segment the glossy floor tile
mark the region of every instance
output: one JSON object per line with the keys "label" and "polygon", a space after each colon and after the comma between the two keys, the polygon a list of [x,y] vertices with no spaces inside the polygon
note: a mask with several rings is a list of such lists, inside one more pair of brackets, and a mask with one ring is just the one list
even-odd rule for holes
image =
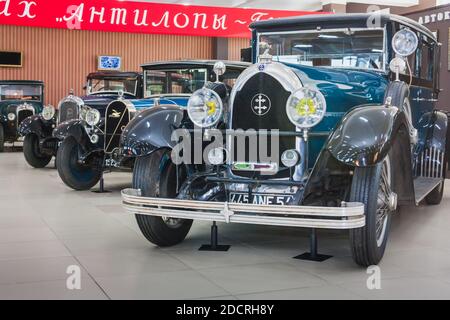
{"label": "glossy floor tile", "polygon": [[[133,216],[127,215],[121,208],[120,190],[130,186],[131,173],[112,173],[105,176],[108,193],[77,192],[65,187],[52,165],[43,169],[33,169],[26,164],[21,152],[0,153],[0,299],[283,299],[450,299],[450,183],[446,184],[446,196],[441,205],[404,208],[393,218],[390,241],[384,258],[378,269],[365,270],[354,265],[348,245],[348,233],[343,231],[319,231],[319,250],[334,257],[322,263],[297,260],[293,257],[308,250],[308,230],[293,228],[219,224],[219,242],[232,245],[228,252],[202,252],[197,249],[210,239],[210,223],[195,222],[185,242],[171,248],[158,248],[147,241],[140,232]],[[74,277],[73,268],[79,271],[81,290],[68,290],[67,282]],[[380,289],[371,282],[374,272],[378,273]]]}

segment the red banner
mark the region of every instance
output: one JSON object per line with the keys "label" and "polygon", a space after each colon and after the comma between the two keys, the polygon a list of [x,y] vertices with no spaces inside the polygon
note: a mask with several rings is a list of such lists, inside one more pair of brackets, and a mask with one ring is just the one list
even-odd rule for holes
{"label": "red banner", "polygon": [[274,18],[310,14],[315,12],[253,9],[213,7],[124,1],[116,0],[59,0],[55,1],[45,0],[0,0],[0,24],[53,28],[138,33],[165,34],[222,37],[250,37],[248,25],[254,21],[265,20]]}

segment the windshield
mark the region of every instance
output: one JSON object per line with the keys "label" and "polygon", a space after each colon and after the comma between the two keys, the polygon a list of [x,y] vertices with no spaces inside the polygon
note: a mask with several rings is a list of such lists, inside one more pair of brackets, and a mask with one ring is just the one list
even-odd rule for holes
{"label": "windshield", "polygon": [[88,79],[88,94],[102,93],[107,92],[118,92],[122,90],[124,92],[132,95],[136,95],[137,87],[137,78],[130,78],[118,79],[116,78],[112,79],[105,78],[101,79]]}
{"label": "windshield", "polygon": [[11,84],[9,85],[0,85],[0,101],[14,100],[31,101],[42,101],[42,86],[38,85],[29,85]]}
{"label": "windshield", "polygon": [[207,80],[207,69],[203,68],[195,68],[191,69],[164,70],[160,71],[146,70],[144,75],[145,77],[145,97],[149,97],[153,95],[170,94],[191,94],[197,90],[202,88]]}
{"label": "windshield", "polygon": [[273,56],[273,60],[281,62],[315,67],[354,68],[384,70],[384,30],[380,29],[373,29],[355,30],[348,29],[340,31],[315,31],[288,33],[277,33],[263,34],[259,35],[259,44],[268,43],[271,47],[269,53]]}

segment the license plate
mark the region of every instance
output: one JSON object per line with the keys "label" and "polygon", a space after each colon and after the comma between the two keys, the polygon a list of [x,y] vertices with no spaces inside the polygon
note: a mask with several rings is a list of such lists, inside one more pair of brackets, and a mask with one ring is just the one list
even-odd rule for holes
{"label": "license plate", "polygon": [[252,194],[251,196],[247,193],[230,193],[229,199],[230,202],[235,203],[255,204],[276,205],[286,205],[289,201],[293,200],[293,195],[284,195],[262,194]]}

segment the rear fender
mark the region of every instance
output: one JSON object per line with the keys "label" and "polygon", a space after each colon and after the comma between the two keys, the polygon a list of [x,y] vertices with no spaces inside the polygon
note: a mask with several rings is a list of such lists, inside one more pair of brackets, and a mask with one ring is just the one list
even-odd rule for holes
{"label": "rear fender", "polygon": [[158,106],[160,107],[148,109],[141,112],[134,118],[129,123],[123,131],[121,138],[120,146],[124,156],[135,157],[145,156],[158,149],[164,148],[173,149],[177,142],[171,139],[173,131],[179,128],[185,115],[182,108],[175,106]]}

